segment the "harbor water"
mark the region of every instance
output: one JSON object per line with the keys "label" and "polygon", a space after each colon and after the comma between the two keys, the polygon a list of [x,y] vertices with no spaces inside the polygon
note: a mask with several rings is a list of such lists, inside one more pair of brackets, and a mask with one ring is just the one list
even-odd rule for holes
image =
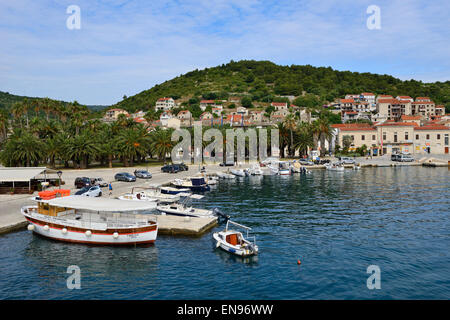
{"label": "harbor water", "polygon": [[[256,257],[241,259],[213,247],[212,232],[223,229],[223,224],[199,238],[159,236],[154,246],[145,247],[104,247],[62,243],[39,237],[26,230],[0,236],[0,299],[447,299],[450,295],[450,171],[445,168],[399,167],[395,168],[366,168],[341,172],[318,170],[306,175],[251,177],[220,181],[204,198],[193,203],[198,207],[218,208],[231,216],[232,220],[252,228],[250,235],[255,235],[260,254]],[[368,289],[367,280],[371,275],[366,269],[374,264],[380,268],[380,289]],[[80,270],[80,289],[67,289],[67,279],[72,275],[66,271],[69,266],[78,266]]]}

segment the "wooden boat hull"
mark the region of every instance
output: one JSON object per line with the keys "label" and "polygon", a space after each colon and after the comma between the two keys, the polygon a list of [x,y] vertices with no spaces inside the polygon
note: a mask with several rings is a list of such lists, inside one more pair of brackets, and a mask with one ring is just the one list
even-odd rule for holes
{"label": "wooden boat hull", "polygon": [[82,228],[64,224],[64,222],[57,223],[53,223],[28,216],[29,215],[23,214],[29,223],[28,229],[44,237],[50,238],[55,240],[67,242],[100,245],[127,245],[150,244],[156,242],[158,228],[156,224],[142,227],[130,228],[123,228],[100,230]]}

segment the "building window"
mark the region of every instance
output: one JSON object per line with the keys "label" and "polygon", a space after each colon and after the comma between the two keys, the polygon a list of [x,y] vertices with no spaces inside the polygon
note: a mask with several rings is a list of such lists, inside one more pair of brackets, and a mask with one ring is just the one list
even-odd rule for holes
{"label": "building window", "polygon": [[397,132],[394,132],[394,142],[397,142]]}
{"label": "building window", "polygon": [[372,135],[372,140],[375,141],[376,140],[376,136],[374,135]]}
{"label": "building window", "polygon": [[354,141],[354,137],[355,136],[351,135],[351,140]]}
{"label": "building window", "polygon": [[366,140],[365,139],[365,135],[362,135],[361,138],[362,141]]}
{"label": "building window", "polygon": [[430,135],[428,133],[426,136],[427,141],[428,140],[430,139]]}
{"label": "building window", "polygon": [[419,134],[416,134],[416,140],[419,140]]}
{"label": "building window", "polygon": [[409,139],[409,135],[408,132],[405,132],[405,140],[408,140]]}
{"label": "building window", "polygon": [[386,133],[383,133],[383,140],[386,140]]}
{"label": "building window", "polygon": [[437,134],[437,140],[440,140],[440,134]]}

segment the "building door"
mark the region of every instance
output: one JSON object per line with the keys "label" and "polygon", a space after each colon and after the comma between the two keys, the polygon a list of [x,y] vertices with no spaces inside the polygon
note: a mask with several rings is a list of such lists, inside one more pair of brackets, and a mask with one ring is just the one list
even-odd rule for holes
{"label": "building door", "polygon": [[445,154],[448,154],[449,152],[449,147],[445,147]]}

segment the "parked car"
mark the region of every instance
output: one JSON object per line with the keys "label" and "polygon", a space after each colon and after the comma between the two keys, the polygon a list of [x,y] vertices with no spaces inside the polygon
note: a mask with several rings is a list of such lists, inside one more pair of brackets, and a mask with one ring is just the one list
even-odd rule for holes
{"label": "parked car", "polygon": [[405,162],[411,162],[415,161],[413,157],[411,155],[407,154],[402,154],[398,155],[398,160],[396,161]]}
{"label": "parked car", "polygon": [[227,162],[220,163],[220,166],[223,166],[221,167],[226,166],[234,166],[234,162],[227,161]]}
{"label": "parked car", "polygon": [[184,163],[180,163],[179,165],[182,170],[184,171],[188,171],[189,167],[185,164]]}
{"label": "parked car", "polygon": [[170,164],[163,166],[161,169],[162,172],[169,173],[176,173],[182,171],[181,167],[179,165],[175,164]]}
{"label": "parked car", "polygon": [[392,161],[398,161],[400,156],[400,154],[394,153],[392,153],[391,158]]}
{"label": "parked car", "polygon": [[136,177],[135,176],[131,174],[126,172],[121,172],[123,173],[117,173],[114,177],[116,181],[119,181],[132,182],[136,181]]}
{"label": "parked car", "polygon": [[354,164],[356,163],[354,159],[350,157],[339,157],[339,161],[343,164]]}
{"label": "parked car", "polygon": [[152,174],[146,170],[136,170],[135,169],[134,174],[136,177],[137,178],[148,179],[152,178]]}
{"label": "parked car", "polygon": [[102,191],[100,187],[101,186],[91,186],[89,187],[84,187],[75,193],[75,195],[87,196],[92,197],[98,197],[102,196]]}
{"label": "parked car", "polygon": [[104,178],[94,178],[92,179],[91,180],[91,185],[93,185],[103,187],[107,187],[108,185],[108,183],[104,180],[102,179]]}
{"label": "parked car", "polygon": [[91,186],[91,179],[87,177],[77,177],[75,180],[75,187],[79,189],[84,187]]}
{"label": "parked car", "polygon": [[315,159],[314,164],[322,165],[325,164],[330,163],[330,160],[328,159],[318,159],[320,160],[316,160]]}

